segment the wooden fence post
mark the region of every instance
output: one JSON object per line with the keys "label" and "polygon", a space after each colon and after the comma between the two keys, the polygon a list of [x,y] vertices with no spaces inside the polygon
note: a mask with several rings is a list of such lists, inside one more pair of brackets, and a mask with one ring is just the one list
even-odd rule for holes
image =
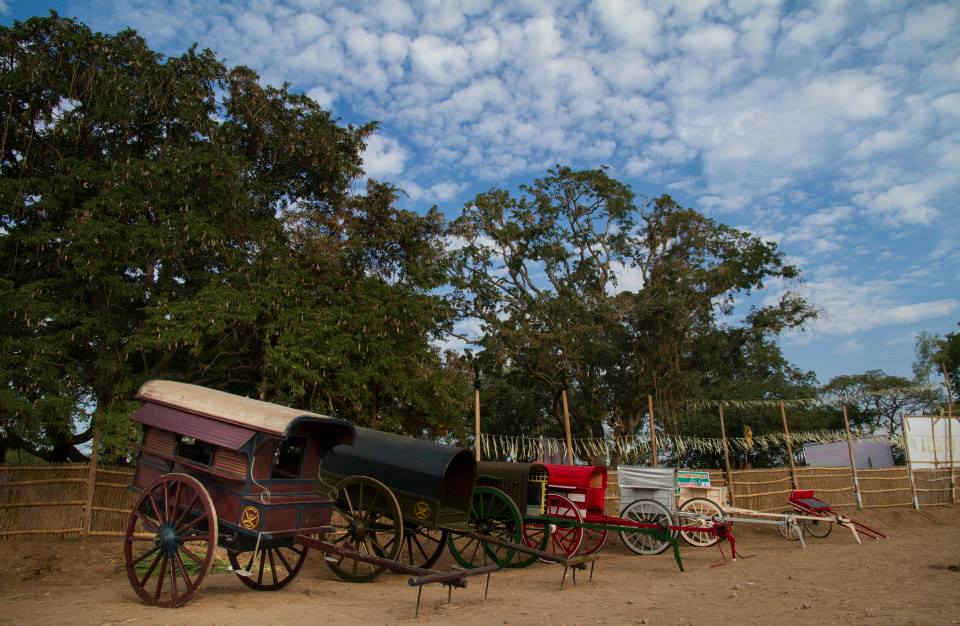
{"label": "wooden fence post", "polygon": [[793,455],[792,440],[788,425],[784,401],[780,400],[780,408],[786,440],[791,476],[791,480],[793,489],[799,488],[796,476],[795,464]]}
{"label": "wooden fence post", "polygon": [[475,384],[475,409],[474,413],[475,421],[475,458],[478,463],[481,459],[481,448],[482,444],[481,435],[480,412],[480,397],[479,386]]}
{"label": "wooden fence post", "polygon": [[863,506],[856,464],[855,453],[853,449],[852,440],[849,424],[847,408],[844,403],[842,407],[849,455],[850,465],[852,473],[856,504],[858,509],[862,509]]}
{"label": "wooden fence post", "polygon": [[93,437],[89,465],[89,471],[87,485],[86,501],[84,511],[82,536],[88,536],[92,528],[92,513],[95,493],[97,473],[97,461],[99,442],[99,429],[93,425]]}
{"label": "wooden fence post", "polygon": [[952,391],[949,378],[945,364],[941,363],[942,370],[947,393],[947,398],[948,402],[947,407],[947,429],[948,451],[949,468],[950,474],[951,503],[956,503],[956,493],[954,467],[953,444],[952,434],[953,406]]}
{"label": "wooden fence post", "polygon": [[734,501],[735,493],[733,483],[733,475],[730,462],[725,426],[723,405],[721,401],[719,405],[719,414],[726,470],[727,478],[727,486],[730,499],[730,505],[735,506]]}
{"label": "wooden fence post", "polygon": [[650,434],[651,439],[652,459],[651,463],[652,467],[657,467],[657,446],[654,421],[654,412],[653,399],[651,394],[647,394],[648,401],[649,419],[651,435]]}
{"label": "wooden fence post", "polygon": [[916,491],[913,473],[912,463],[910,458],[909,449],[909,437],[905,417],[901,414],[901,427],[903,435],[905,456],[908,469],[908,480],[910,487],[915,511],[920,509]]}
{"label": "wooden fence post", "polygon": [[566,388],[562,389],[562,402],[564,414],[566,442],[567,446],[567,458],[569,466],[574,464],[574,455],[573,451],[571,429]]}

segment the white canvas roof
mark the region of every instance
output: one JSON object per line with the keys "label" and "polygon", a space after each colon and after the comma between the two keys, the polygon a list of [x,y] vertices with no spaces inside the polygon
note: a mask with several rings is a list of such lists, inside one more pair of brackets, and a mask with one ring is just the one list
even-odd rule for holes
{"label": "white canvas roof", "polygon": [[151,380],[143,385],[137,393],[138,399],[163,405],[255,430],[284,436],[293,421],[304,418],[313,418],[318,421],[331,419],[323,415],[244,397],[196,385],[165,380]]}

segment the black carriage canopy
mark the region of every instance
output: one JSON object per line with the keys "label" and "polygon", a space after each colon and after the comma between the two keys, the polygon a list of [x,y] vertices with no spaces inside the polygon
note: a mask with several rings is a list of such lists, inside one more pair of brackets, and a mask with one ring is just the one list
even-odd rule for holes
{"label": "black carriage canopy", "polygon": [[322,454],[326,449],[340,444],[349,445],[355,440],[354,425],[347,421],[249,398],[195,385],[165,380],[152,380],[142,386],[135,397],[145,403],[131,416],[131,420],[150,426],[159,428],[233,450],[240,450],[257,432],[280,439],[301,435],[316,441]]}
{"label": "black carriage canopy", "polygon": [[339,447],[332,450],[325,456],[321,464],[321,474],[343,477],[358,475],[364,475],[381,481],[397,493],[437,502],[444,500],[444,495],[464,497],[469,497],[473,490],[476,468],[473,456],[469,451],[454,446],[435,443],[406,436],[357,427],[355,443],[349,448]]}

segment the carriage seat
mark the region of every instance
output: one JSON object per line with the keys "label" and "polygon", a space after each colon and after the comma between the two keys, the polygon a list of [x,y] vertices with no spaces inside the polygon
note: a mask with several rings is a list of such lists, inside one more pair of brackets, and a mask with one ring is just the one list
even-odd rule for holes
{"label": "carriage seat", "polygon": [[830,505],[814,496],[814,490],[809,489],[803,490],[794,490],[789,499],[790,503],[802,504],[807,508],[815,512],[830,511]]}

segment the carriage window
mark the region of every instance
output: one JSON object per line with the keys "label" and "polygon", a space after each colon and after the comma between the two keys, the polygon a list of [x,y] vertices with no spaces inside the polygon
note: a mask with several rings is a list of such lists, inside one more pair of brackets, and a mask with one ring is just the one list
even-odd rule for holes
{"label": "carriage window", "polygon": [[292,437],[278,443],[274,456],[271,474],[271,478],[299,478],[301,462],[304,455],[305,447],[305,439],[300,437]]}
{"label": "carriage window", "polygon": [[199,440],[193,437],[182,435],[178,437],[177,456],[179,456],[204,465],[210,465],[212,460],[214,447],[213,445]]}

